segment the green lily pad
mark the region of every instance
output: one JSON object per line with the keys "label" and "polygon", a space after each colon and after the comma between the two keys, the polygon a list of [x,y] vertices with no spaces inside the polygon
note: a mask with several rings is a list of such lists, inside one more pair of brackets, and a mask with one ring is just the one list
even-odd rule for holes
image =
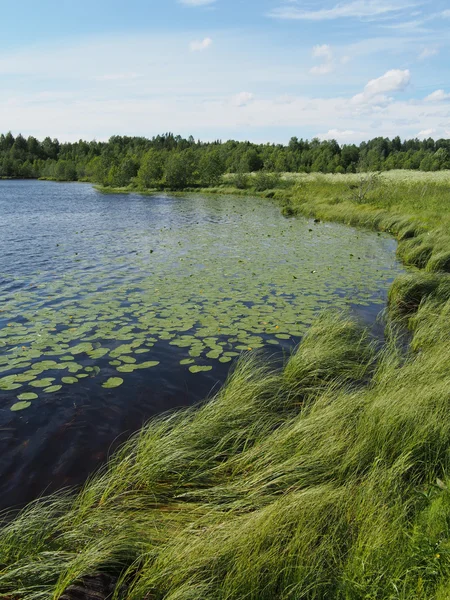
{"label": "green lily pad", "polygon": [[38,398],[38,395],[35,393],[28,392],[30,393],[24,393],[17,396],[18,400],[25,401],[33,400]]}
{"label": "green lily pad", "polygon": [[88,356],[92,359],[98,359],[103,357],[109,353],[109,349],[105,348],[98,348],[88,352]]}
{"label": "green lily pad", "polygon": [[60,380],[64,383],[67,384],[73,384],[78,383],[78,379],[75,377],[64,377]]}
{"label": "green lily pad", "polygon": [[123,379],[116,377],[111,377],[113,378],[109,378],[106,382],[102,384],[102,387],[105,388],[110,389],[118,387],[123,384]]}
{"label": "green lily pad", "polygon": [[33,387],[42,388],[48,387],[52,385],[52,382],[56,379],[52,378],[44,378],[44,379],[31,381],[29,385]]}
{"label": "green lily pad", "polygon": [[118,360],[122,361],[122,362],[130,364],[135,363],[137,362],[135,358],[130,356],[122,356],[118,357]]}
{"label": "green lily pad", "polygon": [[46,393],[54,393],[62,389],[62,386],[60,385],[54,385],[42,390]]}
{"label": "green lily pad", "polygon": [[202,372],[207,372],[212,370],[212,366],[202,366],[194,365],[189,368],[189,371],[194,374]]}
{"label": "green lily pad", "polygon": [[31,402],[23,401],[19,402],[18,402],[11,406],[10,409],[13,412],[17,412],[28,408],[31,406]]}
{"label": "green lily pad", "polygon": [[117,367],[117,371],[123,373],[132,373],[137,367],[134,365],[129,364],[125,364]]}
{"label": "green lily pad", "polygon": [[158,361],[148,361],[146,362],[135,365],[134,364],[134,368],[141,369],[146,369],[155,367],[159,365],[161,363]]}
{"label": "green lily pad", "polygon": [[91,343],[87,342],[85,343],[81,343],[71,348],[69,348],[69,350],[72,355],[76,355],[84,353],[88,353],[94,350]]}
{"label": "green lily pad", "polygon": [[[42,278],[37,269],[28,286],[8,296],[1,319],[8,325],[0,328],[0,390],[9,391],[34,381],[45,381],[54,370],[66,370],[72,384],[88,374],[100,374],[100,362],[106,358],[125,372],[156,366],[156,360],[138,364],[139,354],[158,358],[151,348],[163,339],[163,348],[172,348],[174,360],[193,367],[197,358],[204,357],[227,364],[241,352],[302,337],[319,310],[329,305],[345,307],[349,297],[355,305],[364,306],[367,302],[384,304],[383,292],[400,269],[392,253],[392,241],[368,232],[355,232],[339,225],[314,229],[316,243],[312,244],[308,221],[299,218],[287,224],[274,203],[249,198],[239,203],[226,198],[189,199],[174,206],[180,226],[160,228],[150,222],[152,244],[164,252],[126,252],[129,248],[146,247],[150,230],[125,223],[105,247],[103,235],[84,234],[90,246],[90,255],[102,255],[102,261],[93,261],[81,250],[77,259],[82,262],[66,268],[65,277]],[[61,244],[58,255],[73,246]],[[349,253],[362,258],[357,260],[348,261]],[[181,357],[177,348],[185,349]]]}

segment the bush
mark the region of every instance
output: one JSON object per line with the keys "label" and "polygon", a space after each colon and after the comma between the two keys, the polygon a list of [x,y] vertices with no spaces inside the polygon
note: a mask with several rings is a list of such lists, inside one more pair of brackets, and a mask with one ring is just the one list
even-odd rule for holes
{"label": "bush", "polygon": [[249,176],[248,174],[241,171],[238,171],[238,172],[230,176],[228,180],[228,183],[234,187],[238,188],[239,189],[247,189],[249,184]]}
{"label": "bush", "polygon": [[260,192],[275,188],[280,184],[281,178],[279,174],[275,173],[270,173],[266,171],[260,171],[252,178],[253,186],[257,192]]}

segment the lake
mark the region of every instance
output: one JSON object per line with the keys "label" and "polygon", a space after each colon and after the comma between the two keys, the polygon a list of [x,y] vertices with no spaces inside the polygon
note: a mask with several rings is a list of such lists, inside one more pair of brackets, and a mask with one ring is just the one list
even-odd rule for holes
{"label": "lake", "polygon": [[0,181],[0,508],[21,504],[50,491],[82,482],[121,443],[153,415],[201,401],[220,387],[238,356],[253,350],[272,355],[276,361],[293,349],[317,314],[326,307],[347,308],[376,331],[375,316],[384,308],[390,283],[403,270],[395,256],[396,242],[388,236],[334,224],[318,223],[302,218],[285,219],[275,201],[250,198],[191,195],[101,195],[91,185],[28,181]]}

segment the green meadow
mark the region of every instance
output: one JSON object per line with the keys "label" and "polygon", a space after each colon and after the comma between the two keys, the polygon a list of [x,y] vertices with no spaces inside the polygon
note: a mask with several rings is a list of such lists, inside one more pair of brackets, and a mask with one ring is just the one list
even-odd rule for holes
{"label": "green meadow", "polygon": [[303,174],[226,176],[221,185],[206,189],[209,193],[247,195],[275,198],[287,220],[296,214],[388,233],[398,240],[398,256],[411,269],[392,283],[386,315],[386,338],[382,347],[342,309],[323,313],[308,329],[297,349],[280,368],[255,352],[246,353],[235,365],[224,387],[200,406],[157,417],[116,452],[107,465],[76,492],[65,491],[33,503],[13,518],[5,514],[0,533],[0,597],[10,600],[74,598],[77,589],[105,583],[114,598],[134,600],[271,600],[275,599],[342,600],[447,600],[450,596],[450,173],[392,172],[339,175]]}

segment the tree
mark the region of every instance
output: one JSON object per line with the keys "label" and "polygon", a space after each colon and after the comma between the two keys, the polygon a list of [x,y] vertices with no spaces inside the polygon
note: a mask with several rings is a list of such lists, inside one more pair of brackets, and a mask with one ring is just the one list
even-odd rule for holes
{"label": "tree", "polygon": [[160,185],[164,172],[164,164],[165,162],[163,153],[154,149],[150,149],[144,156],[138,172],[136,181],[139,188],[144,189],[148,189]]}
{"label": "tree", "polygon": [[190,166],[185,153],[181,152],[175,152],[170,155],[165,166],[165,173],[164,175],[165,181],[168,187],[175,190],[187,187],[189,179],[192,174],[190,171]]}
{"label": "tree", "polygon": [[200,180],[203,185],[210,186],[217,185],[220,181],[222,176],[225,172],[225,164],[222,158],[221,153],[217,150],[213,150],[203,154],[200,160],[199,166]]}

